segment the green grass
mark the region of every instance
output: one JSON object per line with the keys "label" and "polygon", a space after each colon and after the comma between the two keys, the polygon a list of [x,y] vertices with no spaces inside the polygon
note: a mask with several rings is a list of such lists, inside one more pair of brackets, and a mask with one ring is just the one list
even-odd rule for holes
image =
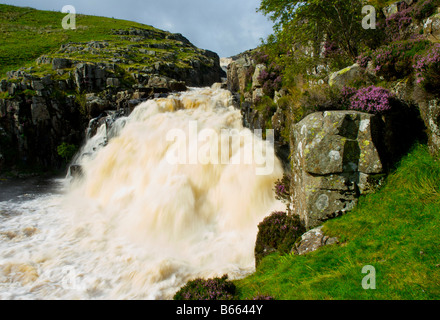
{"label": "green grass", "polygon": [[[112,29],[119,30],[128,30],[132,28],[151,30],[167,35],[170,33],[156,29],[151,26],[129,21],[110,18],[76,14],[76,30],[64,30],[61,25],[62,20],[66,15],[65,13],[49,11],[44,11],[28,8],[0,4],[0,78],[4,78],[7,71],[33,67],[35,75],[51,73],[50,67],[42,65],[37,66],[35,60],[42,55],[47,55],[51,57],[63,57],[86,62],[104,62],[114,58],[114,53],[118,51],[125,53],[129,52],[130,57],[126,60],[132,61],[131,66],[139,64],[140,66],[151,65],[158,61],[166,60],[170,52],[176,52],[175,62],[178,67],[189,67],[185,62],[195,57],[199,57],[198,49],[186,47],[182,48],[180,43],[174,40],[164,39],[146,39],[140,42],[133,42],[125,37],[113,34]],[[58,52],[62,44],[71,43],[86,43],[92,41],[108,41],[109,47],[104,50],[99,49],[97,54],[83,52],[69,53],[62,53]],[[157,49],[150,49],[158,54],[154,58],[140,53],[135,49],[126,50],[129,45],[144,44],[154,44],[158,43],[167,44],[170,48],[165,50]]]}
{"label": "green grass", "polygon": [[[287,255],[283,256],[276,254],[266,257],[253,275],[235,282],[241,299],[246,299],[259,294],[267,294],[281,300],[355,300],[374,299],[411,300],[440,299],[440,163],[432,158],[426,146],[419,145],[402,161],[396,171],[389,176],[385,186],[376,193],[361,198],[358,206],[350,213],[340,218],[326,222],[324,229],[329,236],[337,236],[340,240],[340,244],[322,248],[306,256]],[[376,290],[363,290],[362,279],[368,274],[362,274],[362,268],[368,264],[376,268]]]}
{"label": "green grass", "polygon": [[32,62],[41,55],[51,53],[59,49],[61,44],[71,42],[87,42],[93,40],[97,41],[104,40],[111,40],[117,36],[111,34],[111,29],[148,28],[155,29],[150,26],[128,21],[93,16],[77,15],[76,20],[77,30],[64,30],[61,25],[62,20],[67,14],[58,12],[36,10],[31,8],[19,7],[1,4],[0,6],[0,75],[4,75],[6,71],[14,70],[27,65]]}

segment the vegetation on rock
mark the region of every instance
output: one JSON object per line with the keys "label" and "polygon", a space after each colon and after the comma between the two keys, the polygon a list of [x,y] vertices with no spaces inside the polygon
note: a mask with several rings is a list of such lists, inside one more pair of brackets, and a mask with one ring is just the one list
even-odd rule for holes
{"label": "vegetation on rock", "polygon": [[[337,219],[331,220],[324,224],[325,233],[329,236],[337,236],[341,245],[329,246],[303,256],[292,254],[286,255],[275,253],[264,258],[253,275],[235,282],[240,299],[247,299],[262,291],[281,300],[326,300],[368,300],[373,299],[384,300],[413,300],[438,299],[440,292],[440,274],[438,270],[440,262],[438,228],[440,221],[440,165],[430,155],[426,146],[421,145],[416,147],[404,158],[396,171],[387,178],[384,186],[375,193],[361,198],[357,207],[351,212]],[[377,290],[365,290],[362,286],[362,280],[366,275],[361,272],[366,264],[375,267],[377,274]]]}
{"label": "vegetation on rock", "polygon": [[290,252],[299,236],[303,234],[305,230],[297,216],[289,215],[285,212],[273,212],[270,216],[266,217],[258,226],[259,231],[257,237],[255,249],[255,253],[256,265],[258,266],[262,259],[269,254],[276,252],[282,254],[286,254]]}
{"label": "vegetation on rock", "polygon": [[173,299],[176,300],[234,300],[236,292],[236,288],[234,283],[228,280],[228,276],[225,274],[222,278],[205,279],[200,278],[190,281],[175,294]]}

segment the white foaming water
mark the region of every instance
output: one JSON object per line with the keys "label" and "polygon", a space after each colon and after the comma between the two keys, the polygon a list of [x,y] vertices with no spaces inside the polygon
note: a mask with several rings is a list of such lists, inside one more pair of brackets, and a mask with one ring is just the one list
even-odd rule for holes
{"label": "white foaming water", "polygon": [[[166,137],[170,130],[177,129],[188,132],[191,121],[197,121],[198,130],[209,129],[219,133],[223,130],[245,131],[240,112],[230,106],[231,96],[228,91],[207,89],[193,90],[167,98],[148,101],[138,106],[129,117],[120,120],[115,135],[104,148],[96,148],[102,141],[106,130],[103,126],[94,138],[85,145],[83,151],[91,154],[81,160],[85,177],[66,187],[64,194],[42,196],[34,200],[17,203],[0,201],[0,213],[15,212],[20,214],[0,215],[0,299],[171,299],[175,292],[189,280],[199,277],[221,276],[227,273],[231,279],[243,277],[254,270],[254,248],[258,223],[274,210],[285,210],[284,206],[273,197],[273,183],[283,175],[281,164],[276,158],[273,173],[269,175],[256,175],[256,164],[246,164],[242,161],[219,164],[170,164],[167,158],[177,142],[167,141]],[[228,148],[230,160],[241,157],[249,142],[242,138],[239,143],[219,140],[219,149]],[[199,152],[203,145],[187,142],[188,156]],[[259,139],[253,136],[252,142]]]}

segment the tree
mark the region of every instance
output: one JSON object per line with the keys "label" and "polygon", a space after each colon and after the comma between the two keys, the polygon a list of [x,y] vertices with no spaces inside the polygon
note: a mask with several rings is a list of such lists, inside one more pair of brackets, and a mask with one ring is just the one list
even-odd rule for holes
{"label": "tree", "polygon": [[57,151],[58,155],[62,157],[64,159],[66,163],[70,161],[78,150],[78,148],[74,145],[68,144],[64,142],[62,144],[57,147]]}
{"label": "tree", "polygon": [[307,1],[291,0],[262,0],[259,11],[268,16],[275,24],[274,29],[277,42],[283,47],[301,46],[303,48],[309,48],[309,55],[317,56],[321,55],[323,43],[329,41],[337,45],[343,54],[352,61],[355,60],[365,39],[372,35],[374,31],[362,29],[362,8],[366,1],[360,0],[349,1],[345,0],[311,0]]}

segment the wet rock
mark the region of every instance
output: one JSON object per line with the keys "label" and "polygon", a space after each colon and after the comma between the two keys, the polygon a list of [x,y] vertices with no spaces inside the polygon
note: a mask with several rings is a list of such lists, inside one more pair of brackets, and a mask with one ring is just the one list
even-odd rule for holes
{"label": "wet rock", "polygon": [[69,168],[69,172],[71,177],[76,178],[81,178],[83,175],[83,171],[82,166],[74,164],[76,165],[71,165]]}

